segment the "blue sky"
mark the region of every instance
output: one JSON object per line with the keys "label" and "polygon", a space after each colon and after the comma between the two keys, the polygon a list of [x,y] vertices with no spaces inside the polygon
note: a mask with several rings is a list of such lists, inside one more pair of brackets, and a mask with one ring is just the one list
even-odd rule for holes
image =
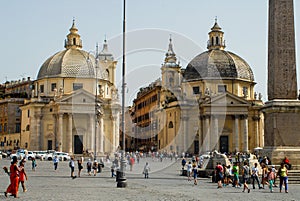
{"label": "blue sky", "polygon": [[[128,105],[134,97],[139,87],[147,85],[160,76],[160,67],[163,62],[165,53],[167,51],[170,34],[172,35],[174,49],[184,69],[192,58],[206,50],[206,45],[208,38],[208,33],[213,25],[216,15],[219,23],[225,33],[226,49],[237,54],[247,61],[253,71],[257,83],[255,91],[262,93],[265,101],[267,97],[267,40],[268,0],[253,0],[249,1],[233,0],[226,1],[222,0],[209,1],[205,0],[191,0],[187,1],[171,0],[128,0],[126,20],[127,30],[127,50],[128,54],[126,66],[128,93]],[[74,18],[83,43],[83,49],[87,51],[95,50],[95,45],[97,41],[101,47],[106,35],[111,51],[118,60],[117,81],[121,82],[121,61],[122,7],[123,0],[112,0],[108,1],[100,0],[57,0],[47,1],[33,0],[25,1],[12,0],[0,2],[0,16],[1,32],[0,36],[1,74],[0,79],[1,83],[26,77],[36,78],[40,67],[46,59],[55,53],[64,49],[64,41]],[[295,11],[296,39],[296,46],[299,50],[300,42],[300,24],[300,2],[294,1]],[[299,72],[300,49],[297,53],[297,71]]]}

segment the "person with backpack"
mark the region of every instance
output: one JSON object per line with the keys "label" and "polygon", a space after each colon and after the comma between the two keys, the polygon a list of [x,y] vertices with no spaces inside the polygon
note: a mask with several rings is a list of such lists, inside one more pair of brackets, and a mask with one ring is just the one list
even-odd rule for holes
{"label": "person with backpack", "polygon": [[247,192],[250,193],[250,189],[247,184],[248,181],[250,176],[250,167],[249,167],[247,162],[245,161],[244,160],[244,165],[242,171],[243,179],[243,183],[244,187],[242,192],[246,192],[245,191],[247,188]]}
{"label": "person with backpack", "polygon": [[261,185],[260,187],[260,182],[258,176],[258,170],[257,165],[259,164],[255,163],[253,168],[252,169],[252,174],[251,174],[253,189],[255,189],[255,182],[256,180],[259,188],[260,189],[262,189]]}
{"label": "person with backpack", "polygon": [[280,192],[282,191],[283,182],[285,186],[285,192],[288,193],[288,170],[285,164],[285,163],[282,162],[280,168],[279,167],[278,172],[277,176],[278,175],[280,179],[280,186],[279,184]]}
{"label": "person with backpack", "polygon": [[222,188],[223,173],[223,168],[220,162],[218,162],[216,168],[215,167],[216,173],[216,180],[218,184],[218,188]]}
{"label": "person with backpack", "polygon": [[74,159],[72,156],[69,162],[69,166],[71,171],[71,178],[74,179],[77,177],[74,175],[75,164]]}

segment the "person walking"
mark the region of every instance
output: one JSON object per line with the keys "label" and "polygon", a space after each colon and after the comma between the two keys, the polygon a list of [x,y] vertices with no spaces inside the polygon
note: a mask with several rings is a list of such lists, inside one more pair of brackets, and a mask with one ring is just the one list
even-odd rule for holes
{"label": "person walking", "polygon": [[35,171],[36,169],[37,164],[35,158],[32,158],[32,170]]}
{"label": "person walking", "polygon": [[253,184],[252,182],[253,188],[254,190],[255,188],[255,182],[256,180],[259,188],[259,189],[263,189],[262,188],[260,185],[259,179],[258,176],[258,170],[257,165],[259,164],[255,163],[253,168],[252,169],[252,175],[251,173],[252,180]]}
{"label": "person walking", "polygon": [[268,168],[268,173],[267,175],[269,186],[270,191],[272,194],[273,190],[273,186],[275,178],[275,172],[271,169],[273,168]]}
{"label": "person walking", "polygon": [[17,166],[18,161],[16,156],[14,156],[13,155],[12,160],[10,167],[10,184],[7,189],[4,193],[7,198],[7,194],[9,193],[16,198],[18,197],[19,179],[19,173],[21,170],[22,169]]}
{"label": "person walking", "polygon": [[223,167],[220,162],[218,162],[215,169],[216,180],[218,184],[218,188],[222,188],[223,171]]}
{"label": "person walking", "polygon": [[82,162],[83,163],[82,159],[78,160],[80,159],[77,160],[78,170],[78,177],[82,176],[81,175],[81,172],[83,168]]}
{"label": "person walking", "polygon": [[27,190],[25,186],[25,180],[29,179],[27,177],[26,171],[25,173],[25,164],[26,160],[25,158],[21,160],[19,164],[20,171],[19,174],[19,184],[20,182],[24,193],[25,192],[27,191]]}
{"label": "person walking", "polygon": [[193,165],[193,171],[192,169],[194,181],[194,185],[197,185],[198,182],[196,181],[198,181],[197,176],[198,178],[198,173],[197,166],[195,165]]}
{"label": "person walking", "polygon": [[149,177],[150,167],[148,162],[147,161],[144,167],[143,174],[144,172],[144,177],[148,179]]}
{"label": "person walking", "polygon": [[288,193],[288,170],[285,164],[285,163],[282,162],[280,168],[278,170],[278,175],[280,179],[280,183],[279,188],[280,188],[280,192],[282,192],[282,187],[284,182],[285,188],[285,192]]}
{"label": "person walking", "polygon": [[55,172],[57,169],[59,160],[57,156],[55,156],[53,160],[54,168]]}
{"label": "person walking", "polygon": [[92,167],[94,175],[95,176],[96,176],[98,168],[98,164],[97,160],[94,160]]}
{"label": "person walking", "polygon": [[87,167],[87,172],[89,176],[91,176],[92,164],[91,159],[88,159],[88,161],[86,165]]}
{"label": "person walking", "polygon": [[69,162],[69,166],[71,171],[71,178],[74,179],[77,177],[74,175],[75,165],[74,159],[72,156]]}
{"label": "person walking", "polygon": [[191,181],[192,171],[192,165],[190,160],[189,163],[187,165],[187,173],[188,181]]}
{"label": "person walking", "polygon": [[250,175],[250,167],[249,167],[247,162],[245,161],[244,160],[244,165],[242,170],[243,182],[244,187],[242,192],[246,192],[245,191],[247,188],[247,192],[250,193],[250,188],[249,188],[247,183],[249,179]]}

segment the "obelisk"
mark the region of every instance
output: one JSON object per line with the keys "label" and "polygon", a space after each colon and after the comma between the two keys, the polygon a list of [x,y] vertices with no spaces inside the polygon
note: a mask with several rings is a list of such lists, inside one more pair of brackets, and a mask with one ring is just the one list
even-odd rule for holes
{"label": "obelisk", "polygon": [[268,100],[281,99],[297,99],[297,90],[296,67],[295,40],[294,17],[293,0],[269,0],[269,20],[268,55]]}
{"label": "obelisk", "polygon": [[299,126],[300,118],[300,101],[297,100],[297,86],[296,65],[295,42],[294,15],[294,11],[293,0],[269,0],[269,15],[268,66],[268,99],[263,109],[265,121],[264,151],[271,159],[274,164],[279,164],[286,155],[295,166],[300,165],[299,159],[300,155],[300,130]]}

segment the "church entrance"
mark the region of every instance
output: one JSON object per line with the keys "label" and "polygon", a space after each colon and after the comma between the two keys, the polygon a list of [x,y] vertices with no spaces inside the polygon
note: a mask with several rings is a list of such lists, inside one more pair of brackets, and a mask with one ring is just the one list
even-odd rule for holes
{"label": "church entrance", "polygon": [[82,154],[83,152],[83,136],[81,135],[74,135],[74,154]]}
{"label": "church entrance", "polygon": [[228,136],[220,136],[220,149],[219,149],[221,153],[225,153],[224,152],[228,153],[229,148],[228,147]]}

